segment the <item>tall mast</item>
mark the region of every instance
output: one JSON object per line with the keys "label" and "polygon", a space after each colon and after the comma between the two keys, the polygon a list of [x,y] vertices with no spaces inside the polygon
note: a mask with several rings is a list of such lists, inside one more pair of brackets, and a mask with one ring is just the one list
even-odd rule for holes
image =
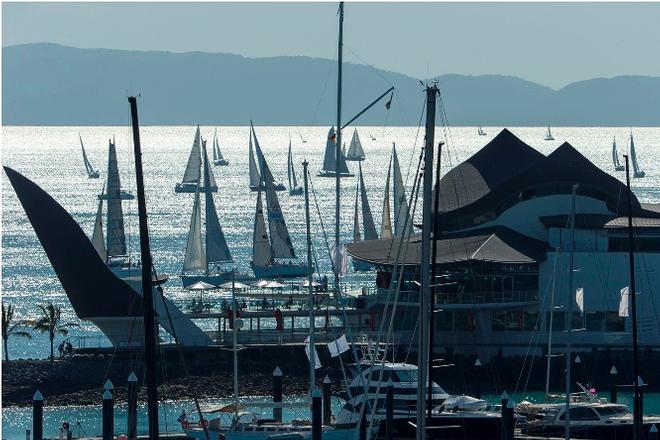
{"label": "tall mast", "polygon": [[335,173],[336,183],[335,226],[335,242],[336,246],[334,267],[335,283],[335,289],[337,295],[339,292],[339,274],[341,257],[340,250],[340,175],[338,166],[340,162],[342,153],[341,150],[341,111],[342,89],[343,31],[344,5],[343,1],[339,3],[339,22],[338,45],[338,65],[337,88],[336,146],[336,166]]}
{"label": "tall mast", "polygon": [[[627,202],[628,228],[628,239],[629,243],[628,248],[629,257],[630,287],[629,294],[633,300],[631,302],[632,310],[633,366],[633,372],[634,376],[633,385],[633,440],[639,438],[641,434],[641,429],[642,414],[640,414],[640,408],[641,398],[640,400],[638,377],[639,377],[638,358],[638,344],[636,300],[636,290],[634,268],[634,251],[633,246],[634,242],[632,216],[632,192],[630,184],[629,165],[629,158],[625,154],[626,168],[626,181],[628,192]],[[630,150],[634,153],[634,148]]]}
{"label": "tall mast", "polygon": [[416,440],[422,440],[426,439],[426,402],[425,395],[427,378],[428,340],[428,325],[429,313],[427,301],[430,295],[430,279],[429,275],[431,227],[431,190],[433,179],[433,151],[435,124],[436,97],[438,92],[436,84],[430,87],[426,87],[426,106],[427,110],[426,121],[424,157],[423,202],[423,221],[421,258],[420,269],[419,319],[418,334],[418,362],[417,419]]}
{"label": "tall mast", "polygon": [[153,287],[151,274],[152,270],[152,262],[149,239],[142,164],[142,159],[136,97],[128,97],[131,113],[135,162],[140,236],[140,242],[142,266],[142,291],[144,314],[144,335],[148,408],[149,440],[159,440],[157,389],[156,384],[156,323],[154,313]]}
{"label": "tall mast", "polygon": [[314,296],[312,278],[313,270],[311,232],[309,203],[307,162],[306,159],[303,163],[305,199],[306,239],[307,245],[307,262],[308,272],[307,277],[309,300],[309,316],[310,320],[309,337],[309,360],[310,365],[309,369],[310,381],[310,400],[313,395],[315,387],[315,376],[316,354],[314,342],[315,319],[314,306]]}
{"label": "tall mast", "polygon": [[572,355],[572,347],[571,343],[573,328],[573,323],[572,316],[575,297],[573,282],[574,268],[575,234],[575,202],[576,192],[578,184],[572,186],[572,196],[570,216],[570,249],[568,282],[569,288],[567,296],[567,311],[566,320],[567,338],[565,362],[566,376],[565,416],[565,430],[564,435],[566,440],[570,440],[570,401],[571,379]]}
{"label": "tall mast", "polygon": [[554,323],[555,295],[555,290],[557,273],[556,270],[557,268],[558,254],[556,251],[554,258],[555,258],[553,272],[549,318],[548,337],[546,369],[545,394],[546,402],[549,398],[550,374],[551,370],[552,348],[552,339]]}
{"label": "tall mast", "polygon": [[233,382],[234,414],[236,419],[238,418],[239,404],[238,360],[237,339],[237,304],[235,292],[235,269],[232,269],[232,324],[232,340],[233,362]]}

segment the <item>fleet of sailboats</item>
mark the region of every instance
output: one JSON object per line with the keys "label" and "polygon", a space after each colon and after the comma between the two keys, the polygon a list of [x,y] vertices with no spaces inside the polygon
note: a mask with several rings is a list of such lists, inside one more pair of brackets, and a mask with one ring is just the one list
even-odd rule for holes
{"label": "fleet of sailboats", "polygon": [[220,150],[218,138],[217,133],[217,128],[214,133],[213,142],[213,161],[214,165],[219,166],[229,166],[229,161],[224,158]]}
{"label": "fleet of sailboats", "polygon": [[99,175],[99,171],[95,170],[94,169],[88,159],[80,133],[79,136],[82,151],[83,159],[86,170],[89,179],[90,178],[99,178],[100,174]]}
{"label": "fleet of sailboats", "polygon": [[357,130],[354,130],[350,145],[346,154],[346,160],[351,161],[361,161],[365,160],[365,155]]}
{"label": "fleet of sailboats", "polygon": [[625,166],[621,163],[620,162],[617,149],[616,142],[616,137],[613,138],[612,151],[612,156],[613,164],[615,168],[615,171],[623,171],[625,170]]}
{"label": "fleet of sailboats", "polygon": [[[201,153],[202,144],[206,142],[202,140],[199,126],[197,126],[196,132],[184,175],[181,183],[177,183],[175,187],[175,192],[180,193],[193,193],[197,192],[197,188],[201,178],[201,168],[202,164]],[[212,192],[217,192],[218,188],[211,168],[209,171],[209,178],[205,185],[209,185]]]}

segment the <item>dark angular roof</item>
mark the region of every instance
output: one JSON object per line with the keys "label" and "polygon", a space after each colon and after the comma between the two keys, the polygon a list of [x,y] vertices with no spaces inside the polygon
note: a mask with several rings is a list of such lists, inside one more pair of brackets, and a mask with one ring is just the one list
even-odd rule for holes
{"label": "dark angular roof", "polygon": [[[547,243],[530,238],[505,227],[494,227],[474,231],[469,235],[452,234],[439,237],[436,264],[444,264],[465,261],[477,261],[495,263],[535,263],[545,259],[545,252],[548,248]],[[377,265],[391,266],[395,264],[401,238],[359,241],[348,245],[348,251],[354,258]],[[410,237],[408,245],[401,249],[401,257],[398,264],[413,265],[419,265],[421,250],[421,235],[417,234]]]}
{"label": "dark angular roof", "polygon": [[519,174],[540,160],[544,159],[544,155],[525,143],[505,128],[487,144],[471,157],[448,172],[441,180],[440,211],[447,212],[465,206],[479,199],[490,192],[502,183]]}

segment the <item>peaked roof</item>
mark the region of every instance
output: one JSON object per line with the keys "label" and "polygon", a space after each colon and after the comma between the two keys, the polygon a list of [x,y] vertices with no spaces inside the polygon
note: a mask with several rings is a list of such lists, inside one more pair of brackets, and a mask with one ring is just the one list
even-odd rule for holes
{"label": "peaked roof", "polygon": [[524,171],[545,157],[544,155],[525,143],[505,128],[479,151],[450,171],[441,179],[440,210],[444,212],[454,210],[470,204],[489,193],[501,184]]}

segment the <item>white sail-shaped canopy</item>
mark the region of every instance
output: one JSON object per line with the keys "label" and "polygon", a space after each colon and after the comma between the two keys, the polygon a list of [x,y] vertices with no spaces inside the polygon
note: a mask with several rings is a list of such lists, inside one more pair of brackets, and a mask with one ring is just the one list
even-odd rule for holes
{"label": "white sail-shaped canopy", "polygon": [[346,155],[348,159],[357,160],[364,160],[365,156],[364,152],[357,130],[354,130],[350,145],[348,151],[347,155]]}
{"label": "white sail-shaped canopy", "polygon": [[194,140],[188,161],[182,182],[183,183],[194,183],[199,182],[200,178],[201,158],[200,152],[201,146],[201,138],[200,129],[198,125],[196,132]]}
{"label": "white sail-shaped canopy", "polygon": [[101,198],[99,202],[91,241],[95,249],[103,261],[105,261],[107,256],[106,253],[105,240],[103,230],[103,223],[102,219],[103,215],[103,199]]}
{"label": "white sail-shaped canopy", "polygon": [[203,148],[205,203],[206,237],[206,263],[217,262],[225,262],[232,261],[232,257],[219,221],[214,201],[210,183],[211,171],[208,161],[207,152],[204,143]]}
{"label": "white sail-shaped canopy", "polygon": [[336,148],[336,136],[335,129],[333,126],[328,133],[324,158],[324,162],[322,171],[325,172],[345,174],[350,174],[347,167],[343,153],[339,156],[339,165],[336,160],[337,155]]}
{"label": "white sail-shaped canopy", "polygon": [[359,220],[359,183],[357,183],[356,188],[354,208],[353,236],[353,241],[356,242],[361,241],[360,225]]}
{"label": "white sail-shaped canopy", "polygon": [[390,187],[391,165],[392,160],[390,158],[390,163],[388,166],[388,171],[385,188],[383,203],[383,207],[381,227],[381,239],[387,239],[392,238],[392,229],[390,211]]}
{"label": "white sail-shaped canopy", "polygon": [[109,145],[108,172],[106,188],[107,192],[108,208],[106,226],[107,224],[106,251],[108,257],[123,256],[127,255],[125,232],[121,198],[121,187],[116,152],[116,148],[114,142],[110,140]]}
{"label": "white sail-shaped canopy", "polygon": [[79,136],[84,162],[85,167],[88,174],[93,174],[96,172],[95,171],[92,166],[88,159],[80,133]]}
{"label": "white sail-shaped canopy", "polygon": [[276,192],[274,185],[274,179],[261,149],[253,127],[252,129],[256,153],[266,191],[266,198],[268,217],[268,221],[272,254],[274,258],[284,258],[291,259],[296,258],[295,253],[286,224]]}
{"label": "white sail-shaped canopy", "polygon": [[270,244],[265,224],[262,200],[262,191],[258,181],[257,185],[259,188],[257,198],[254,226],[253,239],[253,265],[256,267],[263,267],[272,264],[273,258]]}
{"label": "white sail-shaped canopy", "polygon": [[260,185],[260,180],[261,180],[259,172],[254,157],[253,149],[252,132],[252,127],[250,128],[249,149],[249,173],[250,187],[255,188]]}
{"label": "white sail-shaped canopy", "polygon": [[288,159],[288,178],[289,188],[292,190],[297,189],[298,185],[295,173],[295,169],[293,160],[291,144],[291,140],[289,138]]}
{"label": "white sail-shaped canopy", "polygon": [[202,240],[202,229],[200,194],[200,189],[198,185],[195,195],[188,236],[183,266],[183,272],[203,270],[207,270],[207,263],[205,251]]}
{"label": "white sail-shaped canopy", "polygon": [[373,240],[378,239],[378,234],[374,222],[365,187],[361,166],[360,163],[359,170],[359,184],[361,201],[362,221],[364,233],[364,240]]}
{"label": "white sail-shaped canopy", "polygon": [[396,236],[409,235],[412,231],[412,220],[411,222],[405,190],[398,158],[396,151],[395,145],[393,144],[392,156],[393,172],[394,179],[393,184],[394,205],[395,221],[394,225],[395,229],[394,234]]}

